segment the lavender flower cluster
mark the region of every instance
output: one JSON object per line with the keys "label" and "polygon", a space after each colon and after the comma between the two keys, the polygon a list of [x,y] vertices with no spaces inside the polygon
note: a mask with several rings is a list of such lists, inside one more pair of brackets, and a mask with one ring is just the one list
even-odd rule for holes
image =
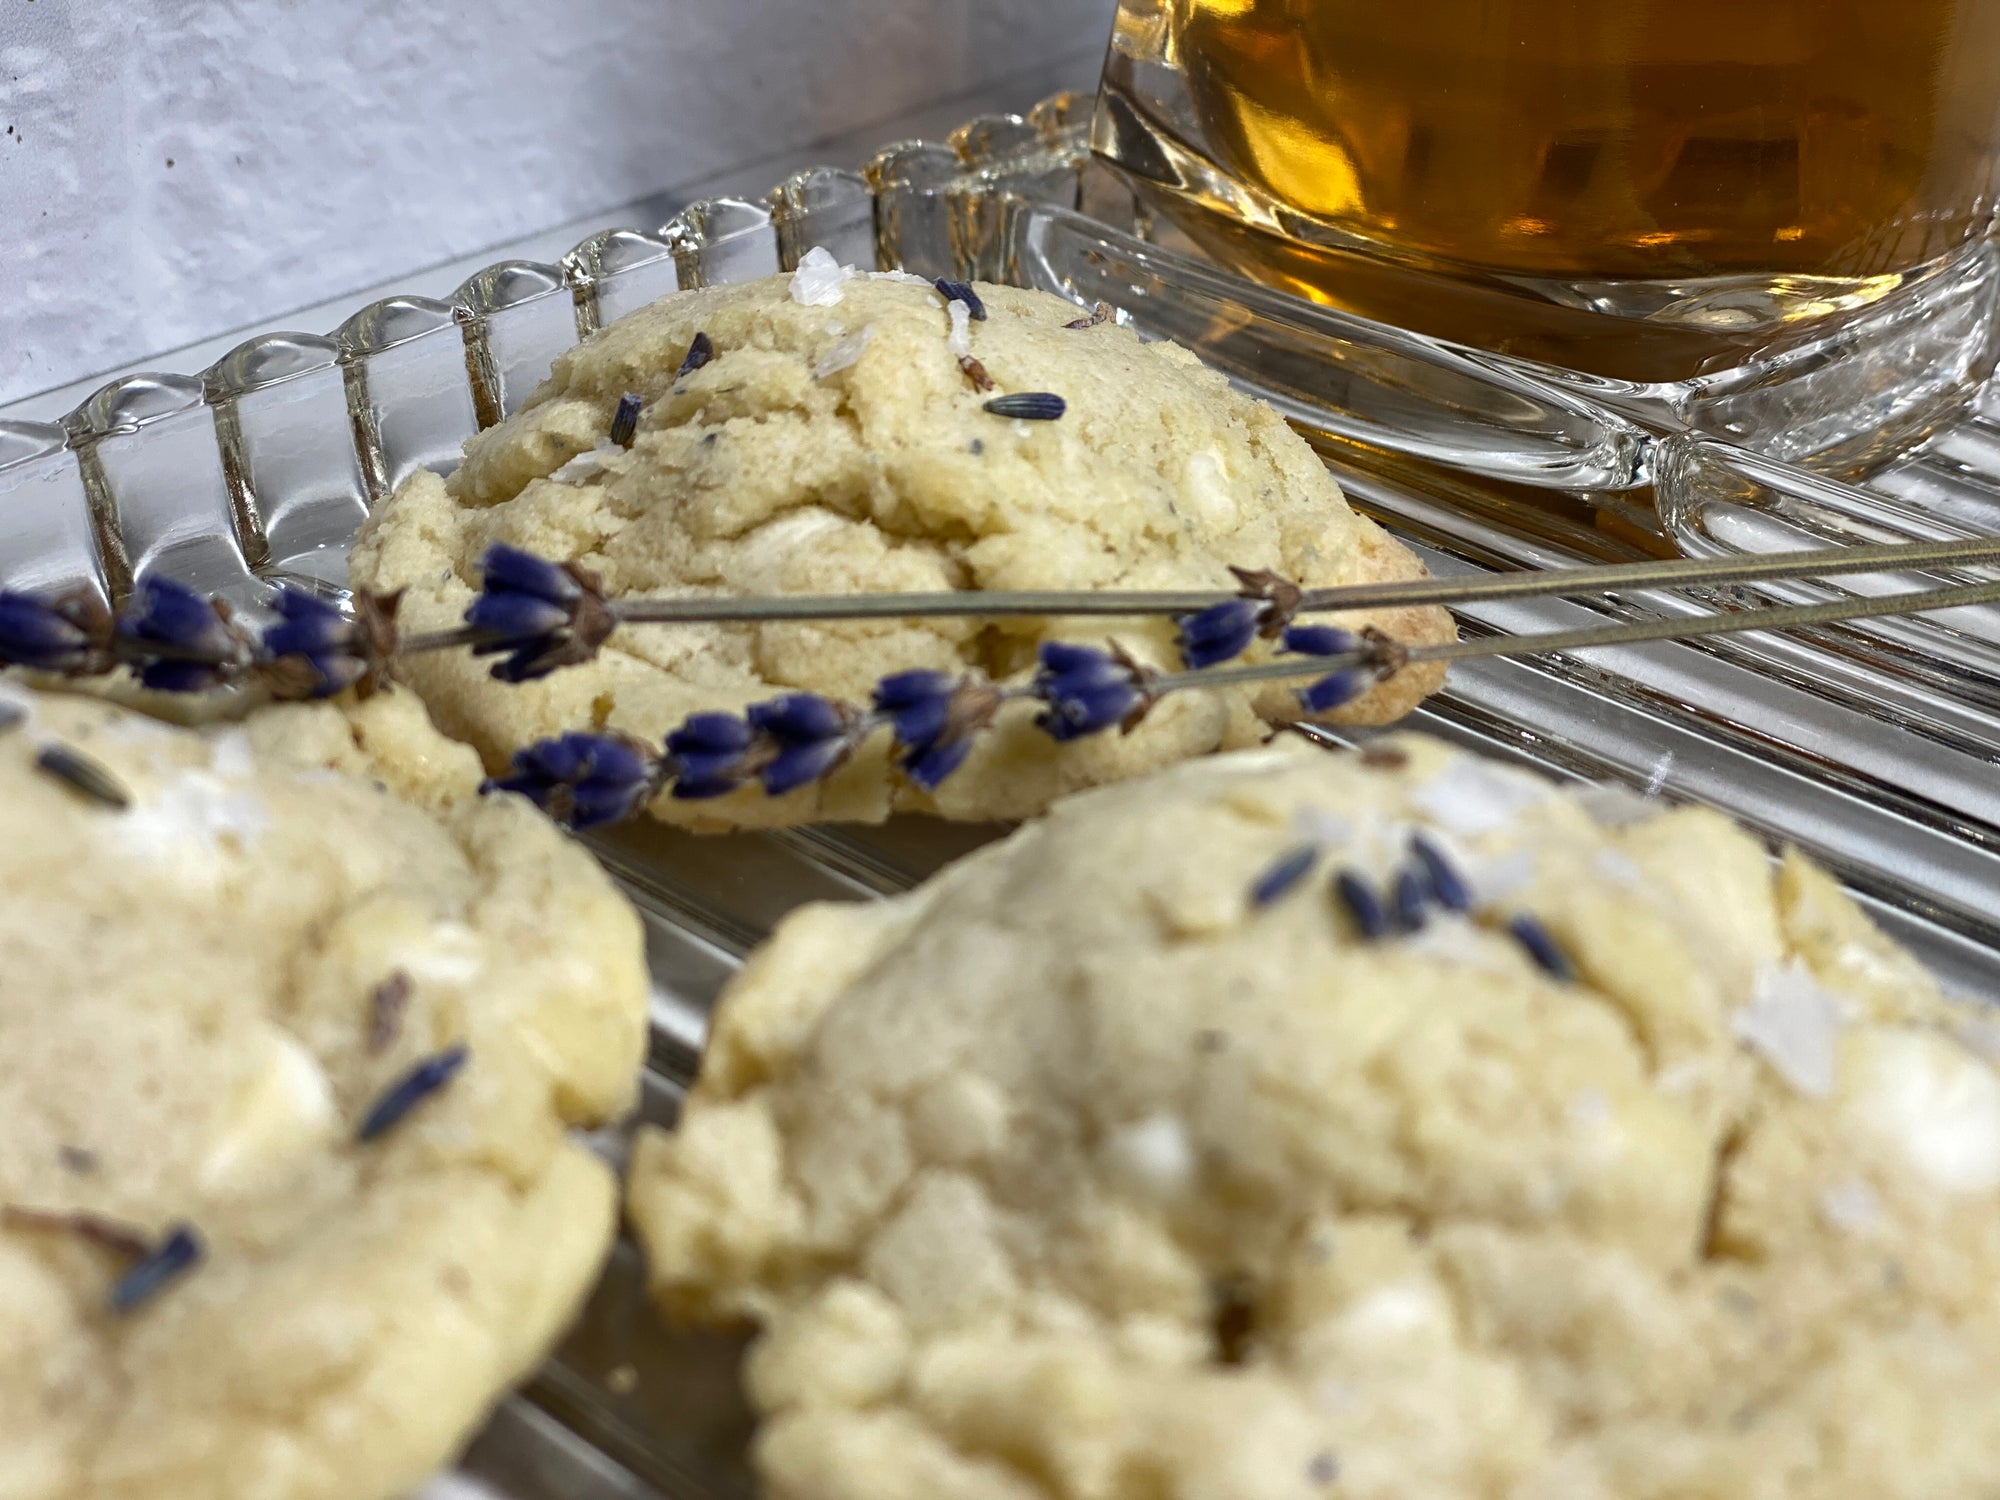
{"label": "lavender flower cluster", "polygon": [[100,675],[122,665],[132,668],[145,688],[176,693],[197,693],[254,679],[280,699],[327,698],[352,687],[367,693],[384,680],[395,648],[394,599],[357,594],[353,616],[311,594],[289,587],[277,590],[271,603],[275,618],[256,630],[225,606],[165,577],[149,576],[139,581],[126,608],[114,616],[87,593],[51,597],[0,589],[0,664],[77,677]]}
{"label": "lavender flower cluster", "polygon": [[[566,827],[583,829],[628,818],[662,792],[684,801],[720,797],[754,783],[768,796],[781,796],[832,775],[874,732],[889,729],[894,766],[916,786],[933,791],[965,762],[976,737],[1007,703],[1018,699],[1036,702],[1035,727],[1059,743],[1136,725],[1164,693],[1199,684],[1202,673],[1241,656],[1260,634],[1277,638],[1280,650],[1309,658],[1367,657],[1369,644],[1341,628],[1290,624],[1300,591],[1274,574],[1243,574],[1246,595],[1179,618],[1179,640],[1187,674],[1168,678],[1119,650],[1062,642],[1043,643],[1030,681],[1005,687],[972,675],[925,669],[896,672],[877,681],[866,706],[807,692],[791,692],[733,713],[697,712],[668,734],[658,749],[625,734],[575,731],[539,741],[515,753],[508,774],[487,781],[486,789],[524,794]],[[507,682],[528,681],[595,654],[616,618],[588,572],[495,542],[484,555],[482,592],[467,611],[466,623],[484,637],[474,650],[503,655],[492,675]],[[1316,679],[1297,693],[1306,712],[1323,713],[1361,694],[1382,667],[1340,668]]]}
{"label": "lavender flower cluster", "polygon": [[[719,797],[751,784],[779,797],[832,775],[876,732],[890,732],[894,767],[918,787],[933,791],[964,764],[978,736],[1012,700],[1035,703],[1034,726],[1058,743],[1134,727],[1166,693],[1204,686],[1261,638],[1305,663],[1324,658],[1331,668],[1297,691],[1303,710],[1321,714],[1356,697],[1397,663],[1393,643],[1328,626],[1293,624],[1302,593],[1277,574],[1238,572],[1243,594],[1176,619],[1185,672],[1165,675],[1114,647],[1045,642],[1030,680],[1005,687],[974,675],[923,669],[892,673],[876,683],[865,705],[797,691],[733,712],[696,712],[655,747],[619,733],[572,732],[536,742],[515,753],[509,773],[486,782],[487,789],[525,794],[566,827],[583,829],[629,817],[662,792],[686,800]],[[386,679],[397,651],[463,646],[497,658],[490,673],[504,683],[524,683],[593,659],[620,624],[620,609],[589,570],[495,542],[483,555],[481,589],[465,614],[465,629],[399,645],[394,619],[397,599],[356,592],[352,615],[300,589],[280,588],[271,600],[272,618],[259,627],[181,584],[156,576],[141,580],[125,610],[113,616],[88,595],[49,597],[0,590],[0,663],[79,677],[129,666],[149,689],[189,693],[253,681],[280,699],[326,698],[352,687],[366,694]],[[618,424],[630,430],[629,403],[621,403]]]}

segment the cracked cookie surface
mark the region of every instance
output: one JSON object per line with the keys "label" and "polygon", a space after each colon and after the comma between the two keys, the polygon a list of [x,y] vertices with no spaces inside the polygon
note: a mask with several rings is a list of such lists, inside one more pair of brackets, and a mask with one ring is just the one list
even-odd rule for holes
{"label": "cracked cookie surface", "polygon": [[[2000,1471],[2000,1317],[1990,1293],[2000,1262],[2000,1032],[1953,1003],[1807,859],[1778,861],[1721,816],[1601,790],[1573,794],[1414,736],[1340,756],[1281,746],[1193,762],[1078,797],[899,898],[796,912],[726,992],[678,1131],[641,1137],[628,1199],[657,1298],[672,1314],[762,1321],[747,1378],[763,1415],[756,1461],[777,1500],[1976,1500]],[[1395,879],[1423,867],[1418,833],[1443,860],[1420,929],[1397,928]],[[1466,888],[1463,915],[1438,899],[1453,872]]]}
{"label": "cracked cookie surface", "polygon": [[[646,986],[636,919],[588,856],[515,799],[479,799],[472,752],[436,733],[411,695],[258,712],[242,724],[191,732],[78,696],[9,694],[26,719],[0,737],[0,1039],[0,1493],[12,1500],[388,1500],[448,1461],[497,1396],[540,1361],[594,1278],[615,1227],[615,1181],[570,1132],[620,1114],[632,1099],[643,1046]],[[204,1249],[196,1265],[121,1315],[108,1305],[131,1252],[185,1224]],[[355,1139],[372,1105],[418,1063],[460,1044],[470,1051],[460,1071],[375,1141]],[[49,745],[69,746],[108,770],[130,798],[123,810],[94,802],[35,764]]]}
{"label": "cracked cookie surface", "polygon": [[[522,411],[469,442],[464,464],[448,478],[416,474],[370,520],[352,558],[355,583],[381,593],[406,588],[399,621],[407,632],[455,625],[471,598],[484,548],[495,539],[596,570],[611,596],[989,589],[1235,588],[1228,566],[1273,570],[1308,588],[1422,575],[1417,558],[1348,505],[1318,458],[1272,409],[1241,396],[1188,353],[1112,325],[1066,329],[1077,309],[1045,294],[981,285],[987,316],[955,333],[945,299],[922,282],[861,275],[818,280],[802,302],[793,276],[668,296],[564,354]],[[615,727],[656,742],[685,716],[803,688],[865,702],[875,680],[900,668],[978,669],[1005,681],[1027,676],[1040,640],[1118,641],[1143,663],[1177,666],[1172,622],[1018,619],[622,627],[596,661],[517,688],[491,681],[486,662],[456,652],[411,658],[400,668],[446,730],[473,743],[496,771],[515,748],[566,729]],[[1031,727],[1032,709],[1016,705],[934,796],[892,777],[883,734],[830,780],[773,800],[748,791],[696,804],[657,799],[653,815],[696,827],[880,819],[897,809],[971,820],[1027,816],[1061,794],[1219,748],[1246,746],[1298,712],[1290,684],[1173,694],[1135,730],[1058,746]],[[1068,403],[1060,421],[1031,422],[993,416],[957,359],[960,338],[1000,392],[1053,391]],[[1443,679],[1438,667],[1414,667],[1336,714],[1355,723],[1397,718]],[[1417,608],[1331,618],[1417,642],[1450,636],[1443,611]],[[604,439],[624,392],[645,401],[629,452]],[[697,333],[708,334],[714,357],[682,373]]]}

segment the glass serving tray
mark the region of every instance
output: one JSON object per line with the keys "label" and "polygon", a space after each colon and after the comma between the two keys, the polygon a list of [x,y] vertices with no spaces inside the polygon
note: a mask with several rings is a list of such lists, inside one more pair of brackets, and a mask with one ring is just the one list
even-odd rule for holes
{"label": "glass serving tray", "polygon": [[[279,581],[341,596],[347,543],[366,511],[418,467],[451,468],[466,437],[517,408],[557,354],[606,322],[673,289],[768,275],[822,244],[844,262],[1014,282],[1113,307],[1145,335],[1177,338],[1285,412],[1320,450],[1354,501],[1402,534],[1439,574],[2000,531],[2000,399],[1990,389],[1949,428],[1846,479],[1813,471],[1809,450],[1775,458],[1730,441],[1728,393],[1693,391],[1681,407],[1626,403],[1605,383],[1451,346],[1263,290],[1151,240],[1128,192],[1089,161],[1086,97],[1060,94],[1026,114],[972,119],[944,141],[892,144],[856,171],[818,167],[787,178],[762,199],[708,198],[655,229],[610,228],[551,263],[506,259],[475,273],[448,298],[388,297],[325,333],[263,332],[198,373],[132,375],[99,389],[57,423],[0,422],[0,587],[87,587],[113,602],[156,569],[254,608]],[[1410,725],[1560,778],[1611,781],[1724,809],[1773,841],[1801,844],[1836,871],[1879,920],[1968,998],[2000,999],[2000,611],[1979,608],[1923,620],[1880,620],[1785,637],[1752,634],[1574,653],[1538,662],[1465,661]],[[622,1243],[577,1328],[525,1391],[506,1400],[454,1470],[425,1494],[534,1500],[749,1497],[749,1418],[736,1389],[741,1334],[667,1328],[646,1306],[636,1251]],[[646,823],[589,841],[644,916],[654,988],[643,1118],[671,1122],[720,986],[781,915],[803,901],[870,899],[903,889],[999,830],[903,818],[887,825],[699,838]],[[1610,599],[1474,605],[1459,612],[1467,632],[1525,631],[1913,586],[1919,578],[1856,577],[1823,584],[1633,592]],[[611,1130],[600,1143],[615,1161],[627,1135]],[[1985,341],[1994,309],[1967,313]]]}

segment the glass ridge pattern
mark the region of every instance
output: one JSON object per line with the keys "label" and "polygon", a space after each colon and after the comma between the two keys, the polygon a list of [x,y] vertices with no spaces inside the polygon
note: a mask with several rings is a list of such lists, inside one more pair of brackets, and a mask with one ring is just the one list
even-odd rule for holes
{"label": "glass ridge pattern", "polygon": [[[466,437],[515,410],[563,348],[668,291],[780,271],[820,243],[843,261],[1038,286],[1088,306],[1102,297],[1146,336],[1173,336],[1286,413],[1322,452],[1354,502],[1401,532],[1441,576],[1490,568],[1561,568],[1663,555],[1720,556],[1810,546],[2000,534],[2000,395],[1991,389],[1953,425],[1850,485],[1686,430],[1686,414],[1625,403],[1603,384],[1442,344],[1262,290],[1144,240],[1130,193],[1088,158],[1088,97],[1062,94],[1027,113],[970,120],[946,140],[892,143],[856,171],[821,167],[793,175],[763,198],[695,202],[657,230],[606,229],[550,264],[512,259],[480,270],[446,298],[388,297],[324,334],[262,333],[196,375],[133,375],[103,387],[58,423],[0,422],[0,587],[84,587],[113,602],[154,569],[253,607],[279,582],[342,597],[347,543],[366,512],[417,467],[451,468]],[[1465,661],[1408,725],[1566,779],[1609,780],[1726,809],[1773,841],[1797,841],[1840,874],[1880,921],[1969,996],[2000,998],[2000,792],[2000,609],[1945,618],[1867,621],[1801,636],[1748,635],[1579,653],[1540,661]],[[647,1309],[636,1251],[623,1244],[566,1344],[524,1392],[506,1400],[455,1471],[427,1486],[425,1500],[749,1500],[748,1417],[736,1388],[737,1337],[664,1327]],[[708,1012],[731,972],[786,911],[808,899],[870,899],[904,889],[997,831],[904,818],[879,828],[823,828],[699,838],[642,820],[587,840],[641,912],[653,978],[652,1043],[641,1117],[668,1123],[695,1066]],[[1588,603],[1535,599],[1468,605],[1459,614],[1468,632],[1546,630],[1995,576],[1970,567],[1955,575],[1632,592]],[[617,1161],[626,1137],[612,1130],[599,1143]]]}

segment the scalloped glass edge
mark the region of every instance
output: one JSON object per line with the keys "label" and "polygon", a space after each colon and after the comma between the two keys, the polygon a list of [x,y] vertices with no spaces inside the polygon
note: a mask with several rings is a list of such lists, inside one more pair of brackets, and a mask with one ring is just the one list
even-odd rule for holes
{"label": "scalloped glass edge", "polygon": [[[1696,479],[1729,462],[1730,445],[1684,433],[1685,412],[1656,409],[1607,384],[1428,338],[1276,292],[1137,237],[1149,228],[1138,199],[1089,155],[1090,96],[1054,94],[1025,114],[979,115],[940,141],[906,140],[878,149],[858,171],[818,165],[792,174],[760,199],[713,197],[691,203],[657,229],[606,228],[551,262],[503,260],[474,271],[446,298],[392,294],[322,334],[277,330],[251,336],[196,374],[132,373],[96,389],[55,423],[0,421],[0,586],[87,588],[116,603],[141,573],[158,566],[252,608],[276,579],[339,594],[345,545],[361,518],[415,467],[450,468],[464,439],[515,409],[563,350],[659,294],[789,270],[815,244],[852,263],[1037,286],[1087,304],[1103,296],[1148,337],[1175,337],[1309,431],[1480,477],[1552,489],[1616,494],[1656,484],[1668,533],[1690,555],[1735,550],[1707,521]],[[1747,450],[1767,494],[1822,494],[1840,482]],[[1924,535],[1925,520],[1908,495],[1882,500],[1905,534]],[[1992,484],[1987,473],[1958,464],[1960,485]]]}

